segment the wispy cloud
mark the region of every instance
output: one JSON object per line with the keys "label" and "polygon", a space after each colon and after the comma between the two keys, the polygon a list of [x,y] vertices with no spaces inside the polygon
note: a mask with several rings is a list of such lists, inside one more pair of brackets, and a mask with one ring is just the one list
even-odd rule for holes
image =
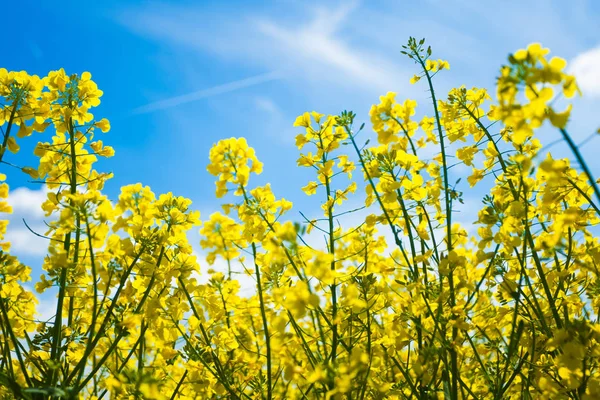
{"label": "wispy cloud", "polygon": [[269,20],[259,21],[256,26],[259,32],[263,33],[265,37],[285,55],[287,60],[294,60],[295,65],[300,65],[303,70],[317,67],[322,72],[328,72],[321,75],[329,79],[333,76],[340,78],[347,78],[349,82],[365,87],[371,87],[381,90],[389,89],[398,75],[392,63],[380,55],[368,54],[363,50],[351,47],[337,35],[339,30],[355,6],[345,6],[329,14],[324,10],[318,10],[314,19],[298,29],[293,29]]}
{"label": "wispy cloud", "polygon": [[359,1],[351,1],[336,7],[317,7],[306,10],[313,16],[306,22],[293,25],[285,24],[273,19],[256,19],[254,26],[257,32],[263,35],[263,39],[273,51],[281,55],[283,60],[288,60],[287,66],[299,75],[303,75],[312,80],[318,80],[345,85],[371,89],[378,92],[398,88],[403,80],[397,65],[386,57],[383,52],[368,50],[349,41],[348,29],[351,25],[351,17],[358,12]]}
{"label": "wispy cloud", "polygon": [[231,92],[282,78],[282,73],[275,71],[263,74],[219,85],[209,88],[169,98],[154,102],[136,108],[131,112],[134,114],[143,114],[171,108],[196,101],[206,98]]}
{"label": "wispy cloud", "polygon": [[255,104],[258,109],[267,113],[273,116],[281,117],[281,110],[274,101],[266,97],[259,96],[254,99]]}
{"label": "wispy cloud", "polygon": [[[240,16],[243,22],[232,25],[229,16],[209,14],[206,10],[196,8],[158,7],[147,7],[124,13],[117,19],[130,29],[138,33],[181,48],[194,51],[204,57],[206,52],[214,52],[225,60],[234,60],[242,65],[281,71],[295,84],[309,83],[329,87],[351,87],[377,93],[389,90],[399,90],[409,79],[401,66],[387,57],[387,53],[362,42],[362,38],[353,36],[355,22],[359,11],[359,2],[354,1],[335,6],[315,6],[302,4],[298,9],[293,20],[283,20],[274,14],[261,14],[245,13]],[[220,24],[214,24],[214,18],[219,18]],[[205,20],[213,22],[205,26]]]}

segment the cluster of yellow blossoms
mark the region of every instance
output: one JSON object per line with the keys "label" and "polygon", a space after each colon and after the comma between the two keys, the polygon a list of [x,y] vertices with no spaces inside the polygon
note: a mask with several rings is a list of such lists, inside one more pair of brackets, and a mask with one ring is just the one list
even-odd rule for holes
{"label": "cluster of yellow blossoms", "polygon": [[[431,49],[411,38],[403,51],[421,70],[410,82],[426,84],[432,98],[431,115],[416,121],[417,105],[413,99],[398,103],[395,92],[386,94],[369,112],[378,143],[361,146],[352,111],[333,116],[307,112],[296,118],[298,166],[313,168],[316,177],[302,188],[307,195],[321,196],[321,216],[295,224],[288,218],[292,203],[275,195],[269,185],[252,187],[250,175],[261,173],[263,166],[244,138],[224,139],[210,150],[208,171],[216,177],[216,195],[229,201],[202,223],[190,200],[167,193],[158,196],[140,184],[125,186],[114,202],[100,192],[111,175],[93,169],[98,157],[111,157],[115,151],[93,135],[111,129],[107,119],[96,120],[89,110],[99,104],[102,93],[87,73],[69,76],[61,69],[43,78],[0,69],[0,124],[3,136],[0,159],[19,150],[17,140],[36,132],[53,131],[52,141],[37,144],[38,166],[21,169],[50,189],[42,206],[48,221],[48,252],[35,290],[56,292],[55,315],[47,321],[38,320],[35,295],[26,289],[31,270],[10,254],[6,220],[0,222],[0,398],[37,399],[225,399],[522,399],[594,399],[600,397],[600,280],[600,242],[593,229],[600,221],[600,190],[566,128],[570,111],[554,111],[553,95],[558,89],[568,98],[578,92],[574,78],[564,72],[566,63],[557,57],[547,60],[548,51],[536,43],[511,55],[498,80],[497,104],[484,89],[453,88],[444,101],[436,98],[434,75],[450,68],[448,61],[431,59]],[[471,168],[469,187],[488,182],[474,228],[457,220],[464,201],[458,174],[452,170],[459,163]],[[574,168],[568,159],[555,160],[534,135],[546,121],[559,130],[581,168]],[[199,260],[185,234],[199,224],[206,260]],[[10,213],[8,184],[0,183],[0,212]],[[353,211],[360,222],[349,227],[339,224]],[[349,198],[359,199],[360,192],[365,206],[349,211]],[[326,238],[321,246],[311,244],[315,235]],[[257,289],[248,295],[241,292],[249,283]],[[353,181],[357,169],[364,179]]]}

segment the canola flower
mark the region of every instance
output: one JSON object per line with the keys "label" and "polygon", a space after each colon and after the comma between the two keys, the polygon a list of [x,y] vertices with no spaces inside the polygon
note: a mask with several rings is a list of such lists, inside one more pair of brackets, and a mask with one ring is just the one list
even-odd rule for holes
{"label": "canola flower", "polygon": [[[20,167],[22,171],[49,188],[43,209],[48,219],[48,251],[34,289],[40,294],[52,287],[57,293],[54,316],[48,321],[38,320],[36,295],[27,289],[32,270],[10,254],[10,244],[4,238],[8,221],[0,221],[0,398],[5,399],[448,399],[594,399],[600,397],[600,286],[599,282],[600,244],[594,229],[600,217],[598,184],[567,130],[571,106],[556,109],[557,95],[569,99],[579,92],[574,78],[565,72],[566,62],[536,43],[514,53],[500,71],[495,99],[485,89],[458,87],[442,99],[434,86],[436,75],[450,69],[449,61],[433,59],[431,49],[411,38],[402,51],[418,69],[410,83],[426,86],[433,101],[423,106],[429,115],[416,120],[418,104],[413,100],[397,101],[397,93],[386,93],[368,113],[377,143],[363,143],[364,124],[355,128],[356,114],[346,111],[336,116],[307,111],[296,119],[298,164],[315,172],[302,191],[321,200],[320,218],[292,221],[292,203],[274,193],[270,185],[252,186],[252,175],[262,173],[263,165],[244,138],[222,139],[210,150],[208,172],[216,177],[216,197],[224,200],[223,209],[202,221],[189,200],[170,193],[157,195],[141,183],[122,187],[119,199],[108,199],[101,191],[112,174],[94,170],[98,157],[112,157],[115,151],[96,136],[110,131],[110,123],[91,114],[103,95],[88,73],[68,75],[62,69],[41,77],[0,69],[1,163],[34,131],[53,136],[34,148],[40,165]],[[454,214],[464,206],[451,169],[457,161],[472,169],[466,180],[472,188],[486,181],[490,191],[484,195],[474,228],[457,223]],[[577,163],[552,157],[535,135],[544,124],[558,129]],[[349,199],[362,199],[366,215],[358,226],[341,226],[338,221],[349,212]],[[185,233],[200,228],[206,260],[197,260]],[[11,213],[6,174],[0,176],[0,213]],[[250,297],[240,294],[240,271],[255,281],[256,290]],[[326,244],[320,248],[309,245],[305,235],[322,234]],[[217,272],[210,267],[219,261],[227,270]],[[199,273],[210,275],[206,284],[196,279]]]}

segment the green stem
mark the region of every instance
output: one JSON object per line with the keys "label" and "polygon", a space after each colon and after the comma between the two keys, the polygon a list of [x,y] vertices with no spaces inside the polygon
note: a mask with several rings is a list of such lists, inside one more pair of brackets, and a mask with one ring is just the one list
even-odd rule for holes
{"label": "green stem", "polygon": [[[451,234],[452,224],[452,213],[448,179],[448,170],[445,149],[444,137],[441,124],[441,120],[431,76],[419,51],[412,52],[416,57],[426,77],[432,99],[441,152],[444,184],[444,193],[446,214],[447,248],[448,253],[453,250],[453,246]],[[451,396],[454,400],[458,399],[459,374],[458,363],[458,356],[456,351],[454,342],[458,335],[458,328],[452,327],[452,336],[453,342],[450,346],[450,350],[452,375]],[[450,294],[450,304],[453,308],[456,303],[455,297],[453,272],[451,268],[448,274],[448,279]]]}
{"label": "green stem", "polygon": [[211,346],[211,340],[202,322],[202,318],[197,310],[192,298],[189,292],[185,286],[184,282],[179,276],[178,281],[186,297],[194,315],[198,320],[200,329],[206,345],[210,350],[211,356],[215,365],[217,371],[221,377],[221,379],[224,379],[224,373],[223,367],[218,357],[213,350]]}
{"label": "green stem", "polygon": [[267,366],[267,400],[272,400],[272,370],[271,347],[269,330],[265,307],[260,271],[256,258],[257,253],[256,246],[253,242],[252,245],[252,249],[254,260],[255,272],[257,279],[257,288],[259,297],[260,307],[265,339]]}
{"label": "green stem", "polygon": [[12,107],[11,113],[9,118],[6,132],[3,139],[2,148],[0,148],[0,163],[2,162],[4,154],[5,154],[7,144],[13,124],[14,119],[18,106],[20,100],[18,96],[17,96],[13,102]]}
{"label": "green stem", "polygon": [[178,393],[184,381],[187,376],[188,372],[188,370],[186,369],[180,380],[177,385],[171,397],[170,396],[170,400],[175,400]]}
{"label": "green stem", "polygon": [[600,189],[595,181],[591,172],[585,160],[580,152],[578,147],[573,141],[569,134],[564,128],[560,128],[560,131],[564,139],[574,154],[579,164],[583,170],[587,177],[599,202],[600,202]]}
{"label": "green stem", "polygon": [[[67,272],[68,265],[61,267],[61,272],[59,280],[59,292],[54,323],[54,334],[51,349],[51,359],[60,364],[61,352],[61,348],[60,344],[62,340],[62,317],[64,302],[66,294]],[[70,194],[75,194],[77,189],[76,172],[76,165],[77,157],[75,147],[75,135],[73,123],[70,117],[67,122],[69,134],[70,158]],[[70,254],[72,232],[66,234],[64,246],[68,261]],[[57,373],[58,369],[54,369],[50,376],[50,385],[55,386],[57,379]],[[71,201],[71,207],[73,205]]]}
{"label": "green stem", "polygon": [[96,346],[99,340],[104,337],[104,333],[113,315],[113,311],[116,306],[121,293],[134,267],[145,250],[145,246],[143,244],[140,251],[133,260],[126,270],[124,271],[114,296],[107,310],[106,315],[101,324],[95,337],[89,336],[88,339],[88,344],[82,358],[80,360],[66,380],[68,384],[73,378],[79,374],[80,379],[85,369],[85,365],[88,357]]}
{"label": "green stem", "polygon": [[[257,280],[257,289],[259,297],[260,308],[265,340],[267,364],[267,400],[272,400],[272,367],[271,346],[270,337],[264,299],[260,270],[260,269],[256,261],[257,251],[255,243],[251,244],[252,251],[255,269],[255,273]],[[244,186],[240,185],[241,190],[246,204],[250,207],[250,204],[248,196]],[[231,162],[234,169],[236,170],[235,163]]]}

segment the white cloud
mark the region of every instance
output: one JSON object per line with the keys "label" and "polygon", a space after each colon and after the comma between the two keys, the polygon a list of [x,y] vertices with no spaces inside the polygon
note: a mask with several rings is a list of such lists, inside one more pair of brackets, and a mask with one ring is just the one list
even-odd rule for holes
{"label": "white cloud", "polygon": [[23,221],[35,232],[42,234],[46,232],[46,227],[44,223],[44,213],[40,206],[47,199],[47,189],[43,187],[37,190],[33,190],[25,187],[19,187],[9,192],[8,202],[12,207],[14,213],[4,216],[9,222],[5,239],[11,243],[11,251],[16,255],[20,257],[27,256],[38,256],[46,254],[48,243],[48,239],[37,236],[28,229]]}
{"label": "white cloud", "polygon": [[584,52],[578,55],[571,61],[571,65],[569,69],[570,73],[576,76],[578,84],[584,95],[592,97],[600,97],[600,46]]}
{"label": "white cloud", "polygon": [[28,216],[36,218],[41,218],[45,215],[40,205],[47,199],[47,189],[44,187],[38,190],[34,190],[24,187],[20,187],[13,190],[11,190],[8,199],[8,203],[12,206],[14,215]]}
{"label": "white cloud", "polygon": [[48,321],[53,321],[56,314],[56,296],[54,288],[50,289],[42,295],[38,295],[39,303],[36,310],[36,320],[45,322]]}
{"label": "white cloud", "polygon": [[[28,255],[36,256],[45,255],[48,247],[48,239],[37,236],[26,228],[22,221],[12,221],[7,230],[6,238],[11,244],[11,251],[19,256]],[[33,231],[42,234],[46,231],[45,226],[37,224],[32,226],[29,221],[28,224]]]}

